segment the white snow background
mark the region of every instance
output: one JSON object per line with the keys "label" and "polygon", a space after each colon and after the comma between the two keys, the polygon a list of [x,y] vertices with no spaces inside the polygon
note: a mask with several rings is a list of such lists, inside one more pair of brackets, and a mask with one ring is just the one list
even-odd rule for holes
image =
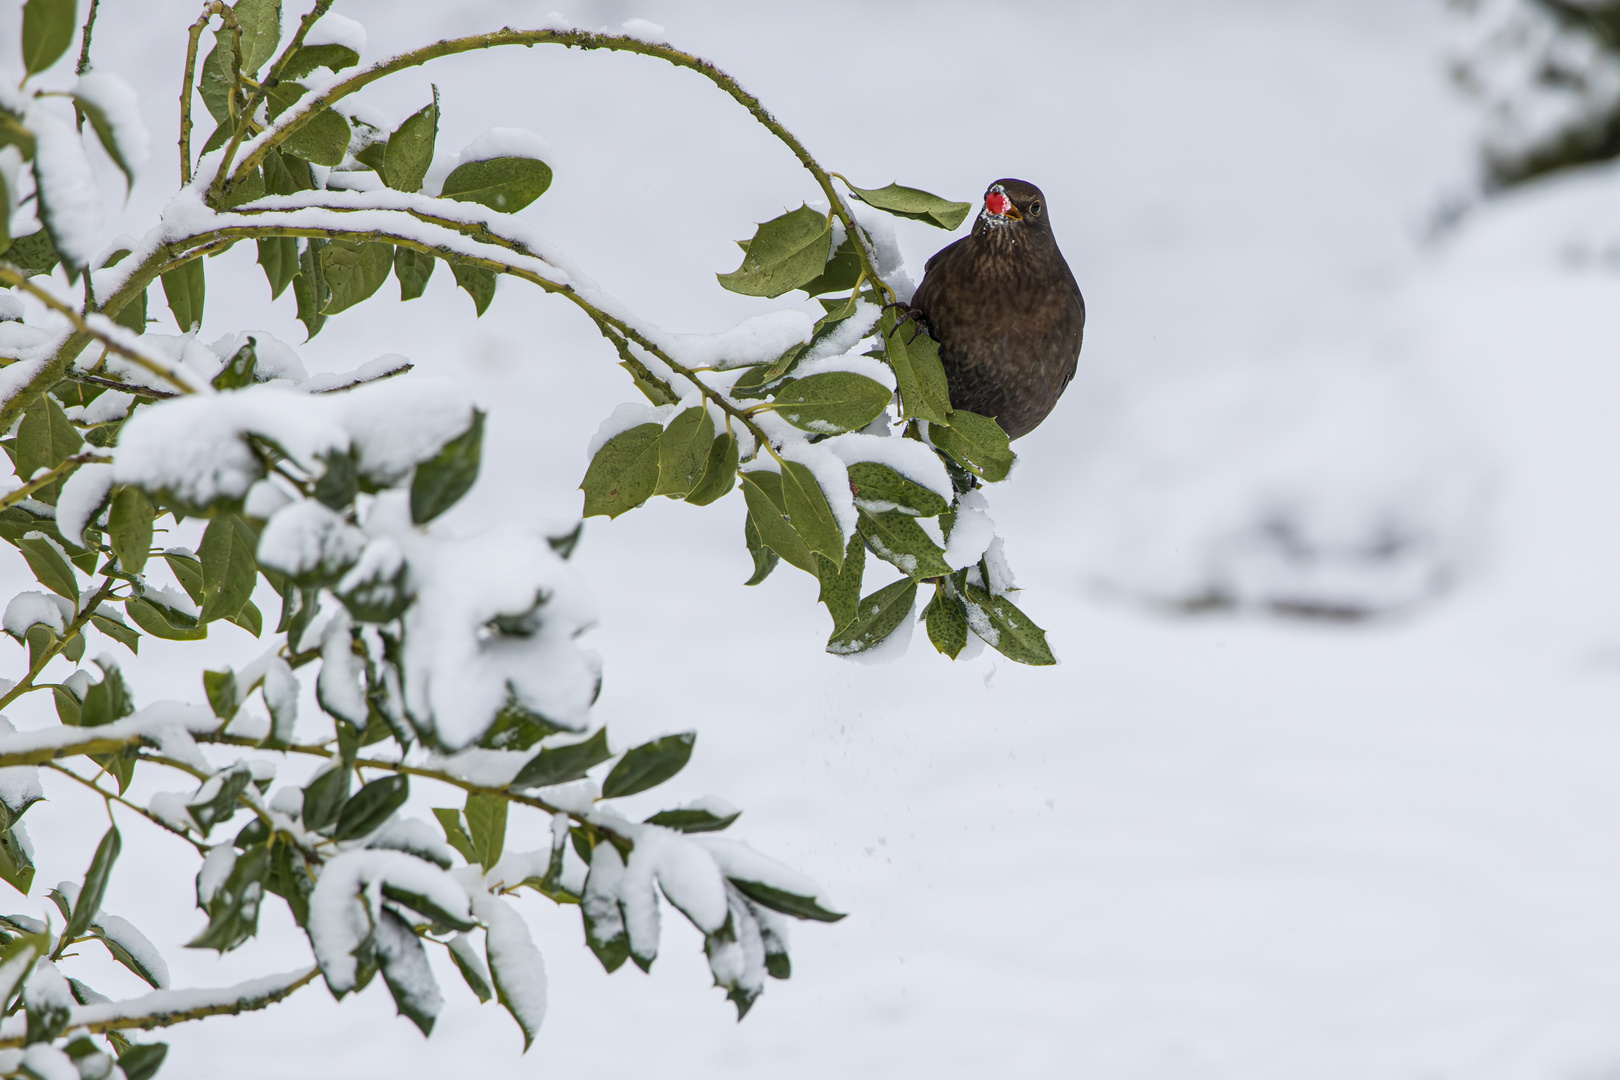
{"label": "white snow background", "polygon": [[[736,832],[819,879],[849,919],[795,927],[792,981],[773,984],[742,1025],[709,982],[696,933],[672,918],[654,973],[605,976],[584,946],[577,911],[523,901],[550,971],[551,1012],[528,1058],[507,1015],[476,1003],[436,955],[448,1005],[429,1041],[399,1018],[380,984],[336,1007],[318,985],[263,1013],[174,1028],[166,1079],[467,1075],[734,1077],[1459,1078],[1599,1078],[1620,1070],[1620,371],[1616,362],[1620,170],[1593,170],[1496,201],[1426,241],[1432,210],[1472,177],[1471,115],[1445,87],[1439,0],[1092,0],[1086,4],[596,2],[563,13],[591,27],[644,17],[738,77],[830,167],[869,187],[897,180],[965,200],[1002,175],[1038,182],[1091,311],[1080,375],[991,504],[1030,611],[1064,662],[1044,671],[985,657],[952,666],[918,640],[897,664],[864,668],[827,656],[813,582],[787,569],[750,590],[739,496],[703,510],[664,500],[586,531],[576,562],[599,597],[607,683],[597,711],[620,746],[693,725],[701,732],[694,762],[647,809],[716,793],[746,808]],[[557,182],[524,216],[633,309],[670,330],[715,333],[771,306],[718,288],[753,225],[815,195],[806,173],[745,112],[697,76],[645,58],[537,48],[455,58],[393,78],[365,98],[395,123],[443,89],[442,154],[497,126],[531,128],[550,143]],[[587,322],[565,303],[507,281],[481,321],[441,267],[422,302],[398,305],[392,285],[298,350],[311,371],[346,370],[387,352],[464,383],[490,411],[484,474],[456,523],[570,524],[591,433],[634,390]],[[306,964],[308,951],[275,900],[265,904],[264,937],[222,960],[180,947],[199,930],[190,848],[131,823],[106,903],[161,946],[177,987],[219,984]],[[154,153],[127,207],[108,203],[108,234],[143,231],[174,187],[175,94],[192,2],[105,0],[95,60],[138,88]],[[367,60],[446,34],[542,22],[556,3],[344,1],[337,9],[367,26]],[[290,293],[272,306],[249,244],[211,262],[204,339],[259,328],[301,343]],[[44,886],[81,876],[102,828],[102,809],[45,775],[49,803],[29,813]],[[259,651],[244,634],[221,624],[207,644],[130,667],[138,701],[189,695],[203,658],[242,664]],[[946,234],[904,221],[895,227],[914,279]],[[1386,613],[1368,622],[1278,620],[1271,606]],[[509,844],[538,847],[544,822],[515,814]],[[109,963],[103,990],[132,996],[140,985]],[[1211,599],[1237,607],[1193,618],[1166,609]],[[41,901],[0,900],[39,916]]]}

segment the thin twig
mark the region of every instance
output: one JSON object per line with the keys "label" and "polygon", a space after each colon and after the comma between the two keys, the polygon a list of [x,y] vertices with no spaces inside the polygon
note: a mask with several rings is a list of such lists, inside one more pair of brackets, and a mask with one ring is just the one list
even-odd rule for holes
{"label": "thin twig", "polygon": [[92,453],[85,453],[68,457],[47,472],[31,478],[20,487],[0,496],[0,511],[17,504],[40,489],[52,483],[64,474],[81,464],[92,463],[111,463],[112,458]]}
{"label": "thin twig", "polygon": [[180,372],[125,345],[112,336],[91,326],[77,310],[63,303],[49,292],[33,284],[26,272],[13,264],[0,262],[0,282],[16,287],[40,300],[45,306],[68,319],[78,331],[98,341],[111,351],[115,352],[141,367],[173,383],[186,393],[196,392],[196,387]]}
{"label": "thin twig", "polygon": [[82,31],[81,48],[77,63],[76,74],[82,76],[90,71],[90,53],[94,28],[98,12],[99,0],[91,0],[88,16]]}
{"label": "thin twig", "polygon": [[137,813],[168,831],[192,844],[199,854],[206,854],[209,848],[184,831],[176,829],[146,809],[120,795],[102,788],[92,780],[84,777],[56,761],[50,761],[43,766],[71,778],[90,789],[110,802],[116,802]]}

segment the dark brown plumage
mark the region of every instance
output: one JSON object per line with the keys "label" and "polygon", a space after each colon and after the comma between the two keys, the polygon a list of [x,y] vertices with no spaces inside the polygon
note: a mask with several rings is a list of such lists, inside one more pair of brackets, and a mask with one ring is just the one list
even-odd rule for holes
{"label": "dark brown plumage", "polygon": [[1013,440],[1030,432],[1047,417],[1075,372],[1083,336],[1085,309],[1082,294],[1053,237],[1044,196],[1033,184],[1011,178],[996,181],[986,192],[985,204],[971,232],[930,257],[911,305],[939,346],[953,406],[996,418]]}

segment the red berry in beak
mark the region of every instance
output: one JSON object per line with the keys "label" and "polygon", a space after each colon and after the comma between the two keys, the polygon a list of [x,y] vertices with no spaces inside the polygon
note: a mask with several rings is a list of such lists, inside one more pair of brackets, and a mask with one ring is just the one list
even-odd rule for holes
{"label": "red berry in beak", "polygon": [[1011,200],[1005,195],[999,192],[991,192],[986,197],[986,206],[990,213],[998,216],[1005,215],[1011,206]]}

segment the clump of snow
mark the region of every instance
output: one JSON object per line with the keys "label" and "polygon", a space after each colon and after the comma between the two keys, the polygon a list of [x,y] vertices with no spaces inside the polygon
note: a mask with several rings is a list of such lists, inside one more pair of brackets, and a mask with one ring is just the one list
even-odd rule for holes
{"label": "clump of snow", "polygon": [[333,44],[343,46],[359,54],[364,52],[367,40],[366,30],[362,24],[354,20],[328,11],[310,30],[303,41],[306,46]]}
{"label": "clump of snow", "polygon": [[199,907],[206,908],[218,891],[226,882],[234,869],[237,859],[236,852],[230,844],[221,844],[209,850],[203,861],[196,878],[196,899]]}
{"label": "clump of snow", "polygon": [[678,410],[676,405],[668,405],[655,407],[642,403],[630,402],[619,405],[600,425],[587,446],[587,458],[593,460],[600,448],[619,434],[646,423],[657,423],[665,426]]}
{"label": "clump of snow", "polygon": [[[240,499],[263,475],[263,467],[243,439],[255,435],[272,443],[312,476],[322,474],[324,456],[354,449],[362,475],[381,484],[395,483],[419,461],[468,428],[472,408],[464,395],[442,380],[369,383],[341,393],[312,395],[264,383],[228,393],[180,397],[142,409],[123,426],[115,453],[115,480],[153,490],[166,490],[201,506],[221,498]],[[211,363],[218,360],[205,349]]]}
{"label": "clump of snow", "polygon": [[317,693],[323,708],[362,729],[366,726],[369,712],[365,691],[365,661],[353,652],[351,634],[351,622],[346,610],[339,608],[325,627],[321,643],[321,669],[317,679]]}
{"label": "clump of snow", "polygon": [[78,466],[63,484],[57,502],[57,530],[70,542],[82,544],[84,531],[100,513],[107,504],[113,484],[113,470],[112,465],[92,462]]}
{"label": "clump of snow", "polygon": [[954,523],[947,539],[944,558],[954,571],[976,563],[995,539],[995,522],[987,515],[988,503],[982,491],[974,490],[965,494],[959,499]]}
{"label": "clump of snow", "polygon": [[814,323],[803,311],[783,309],[748,318],[727,331],[714,334],[682,334],[660,333],[650,338],[677,362],[688,368],[712,368],[723,370],[771,362],[792,346],[810,341]]}
{"label": "clump of snow", "polygon": [[365,534],[347,523],[342,516],[315,500],[300,500],[283,507],[271,516],[260,535],[257,552],[260,564],[298,578],[334,578],[356,562],[367,543]]}
{"label": "clump of snow", "polygon": [[905,478],[939,495],[949,503],[954,499],[954,491],[944,466],[935,452],[918,440],[851,432],[836,436],[818,444],[834,454],[848,467],[862,461],[886,466]]}
{"label": "clump of snow", "polygon": [[255,343],[255,381],[288,380],[302,383],[309,377],[298,354],[288,345],[264,330],[238,332],[225,335],[208,346],[223,366],[252,338]]}
{"label": "clump of snow", "polygon": [[97,924],[105,938],[123,949],[151,976],[160,989],[169,986],[169,972],[165,961],[151,941],[137,928],[127,920],[119,916],[102,914]]}
{"label": "clump of snow", "polygon": [[146,162],[150,151],[150,136],[141,116],[138,99],[132,87],[118,75],[103,71],[92,71],[79,77],[73,89],[74,94],[101,110],[111,127],[113,140],[127,165],[135,172],[139,172]]}
{"label": "clump of snow", "polygon": [[[507,529],[459,540],[426,538],[411,525],[404,495],[390,492],[377,497],[365,527],[373,535],[392,536],[405,554],[417,600],[405,614],[405,709],[419,730],[429,733],[447,750],[459,749],[482,734],[510,699],[570,731],[584,729],[597,683],[597,660],[577,645],[574,638],[595,620],[594,606],[574,572],[540,536]],[[503,617],[509,630],[493,632],[496,619]]]}
{"label": "clump of snow", "polygon": [[45,625],[59,636],[63,634],[69,621],[75,616],[71,603],[64,598],[38,591],[27,591],[17,595],[8,603],[0,623],[6,632],[19,640],[24,638],[29,628],[34,625]]}
{"label": "clump of snow", "polygon": [[293,501],[294,497],[269,478],[256,482],[250,487],[244,499],[243,511],[246,516],[267,520],[277,511]]}
{"label": "clump of snow", "polygon": [[850,488],[847,470],[842,460],[822,444],[812,444],[802,441],[787,441],[779,450],[780,457],[804,465],[813,473],[825,496],[834,517],[846,542],[856,532],[858,515]]}
{"label": "clump of snow", "polygon": [[547,159],[552,151],[545,139],[532,131],[517,128],[499,127],[494,128],[472,140],[458,155],[458,163],[462,164],[504,157],[519,157]]}
{"label": "clump of snow", "polygon": [[456,881],[432,863],[399,851],[361,849],[344,852],[328,860],[309,899],[308,934],[321,971],[333,993],[340,996],[354,989],[359,967],[355,953],[370,935],[381,914],[382,889],[385,884],[422,897],[449,914],[468,921],[471,914],[468,894]]}
{"label": "clump of snow", "polygon": [[473,911],[486,925],[486,949],[491,974],[501,999],[523,1030],[527,1044],[532,1042],[544,1019],[547,1009],[547,979],[543,957],[534,945],[527,925],[514,908],[505,901],[481,891],[473,895]]}
{"label": "clump of snow", "polygon": [[[39,778],[39,768],[35,766],[13,766],[0,769],[0,801],[10,812],[13,820],[32,804],[44,798],[44,793]],[[16,729],[6,717],[0,714],[0,734],[14,734]]]}
{"label": "clump of snow", "polygon": [[666,27],[642,18],[636,17],[625,21],[622,25],[622,30],[625,35],[652,44],[666,44],[668,39]]}
{"label": "clump of snow", "polygon": [[100,247],[99,235],[103,219],[102,197],[80,135],[73,123],[60,117],[46,99],[38,99],[28,107],[23,123],[35,137],[34,167],[41,191],[49,193],[49,198],[40,200],[42,215],[58,250],[64,260],[75,266],[86,266]]}

